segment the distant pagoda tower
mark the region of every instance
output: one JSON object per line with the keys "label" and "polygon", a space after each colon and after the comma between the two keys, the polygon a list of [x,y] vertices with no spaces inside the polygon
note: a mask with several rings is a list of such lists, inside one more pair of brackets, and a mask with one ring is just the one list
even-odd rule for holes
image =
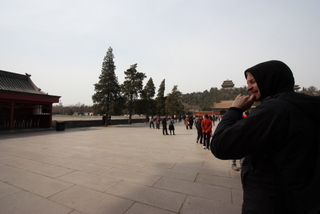
{"label": "distant pagoda tower", "polygon": [[221,87],[224,89],[232,89],[234,86],[234,84],[232,80],[226,80],[222,83]]}
{"label": "distant pagoda tower", "polygon": [[298,85],[294,85],[294,91],[296,92],[300,90],[300,86]]}

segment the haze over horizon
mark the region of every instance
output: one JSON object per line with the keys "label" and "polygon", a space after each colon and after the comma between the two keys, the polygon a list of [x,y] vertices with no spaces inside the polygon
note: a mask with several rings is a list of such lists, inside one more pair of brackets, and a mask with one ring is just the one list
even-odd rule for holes
{"label": "haze over horizon", "polygon": [[83,0],[75,1],[49,0],[45,1],[35,0],[24,1],[12,0],[0,0],[0,70],[22,74],[26,73],[31,74],[32,81],[47,94],[61,96],[61,101],[64,106],[78,104],[92,105],[93,85],[99,81],[103,59],[109,47],[112,47],[119,84],[124,82],[124,71],[134,64],[138,64],[137,70],[146,74],[144,85],[152,77],[157,91],[162,80],[165,79],[166,94],[170,93],[174,85],[178,85],[178,90],[184,94],[209,90],[213,87],[220,89],[224,80],[232,80],[236,87],[244,87],[246,83],[243,72],[248,68],[264,61],[275,59],[285,62],[293,71],[296,84],[306,88],[313,86],[320,90],[320,67],[318,51],[320,47],[320,31],[318,24],[320,17],[320,1],[314,0],[307,1],[289,0],[280,1],[270,0],[255,1],[251,0],[240,1],[228,0],[223,1],[201,0],[134,0]]}

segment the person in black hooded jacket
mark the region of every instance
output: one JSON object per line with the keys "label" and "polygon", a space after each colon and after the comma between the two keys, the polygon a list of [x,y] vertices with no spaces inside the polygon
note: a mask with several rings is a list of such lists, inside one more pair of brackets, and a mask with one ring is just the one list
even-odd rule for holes
{"label": "person in black hooded jacket", "polygon": [[[320,158],[319,151],[320,97],[310,96],[294,92],[294,77],[289,67],[281,61],[272,60],[258,64],[246,70],[245,75],[248,85],[246,90],[252,94],[250,96],[238,95],[234,101],[231,108],[227,111],[216,129],[211,142],[211,151],[218,159],[240,159],[244,157],[241,173],[241,178],[243,190],[243,199],[242,210],[243,214],[299,213],[303,214],[310,213],[315,214],[320,212]],[[254,101],[261,101],[260,105],[251,111],[250,115],[246,118],[242,119],[243,112],[250,109]]]}

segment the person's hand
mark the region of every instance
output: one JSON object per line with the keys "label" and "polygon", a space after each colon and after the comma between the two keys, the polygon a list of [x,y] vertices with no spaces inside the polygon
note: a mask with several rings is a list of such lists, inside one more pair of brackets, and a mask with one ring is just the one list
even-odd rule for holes
{"label": "person's hand", "polygon": [[241,109],[243,112],[249,109],[252,105],[255,99],[255,96],[253,95],[245,95],[239,94],[235,99],[232,104],[231,107],[235,107]]}

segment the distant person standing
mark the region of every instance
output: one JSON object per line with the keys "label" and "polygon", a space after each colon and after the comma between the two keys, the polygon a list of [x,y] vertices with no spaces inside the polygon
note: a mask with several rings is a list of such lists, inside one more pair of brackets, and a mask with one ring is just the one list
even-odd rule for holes
{"label": "distant person standing", "polygon": [[167,124],[167,119],[165,115],[162,120],[163,134],[164,135],[168,135]]}
{"label": "distant person standing", "polygon": [[174,118],[171,117],[170,119],[169,126],[169,130],[171,136],[171,134],[175,135],[174,119]]}
{"label": "distant person standing", "polygon": [[209,119],[208,114],[207,114],[203,117],[206,117],[202,120],[201,125],[202,130],[203,134],[204,142],[203,148],[209,150],[209,145],[211,136],[210,135],[212,131],[212,120]]}
{"label": "distant person standing", "polygon": [[193,115],[190,115],[189,118],[189,128],[192,129],[194,121],[193,119]]}
{"label": "distant person standing", "polygon": [[198,116],[195,121],[195,125],[197,130],[197,134],[196,143],[199,143],[199,139],[200,140],[200,144],[204,143],[203,142],[203,135],[201,125],[202,119],[203,121],[202,116]]}
{"label": "distant person standing", "polygon": [[186,116],[184,122],[187,130],[188,128],[189,130],[189,118],[190,117]]}
{"label": "distant person standing", "polygon": [[157,116],[156,121],[156,128],[159,129],[160,129],[160,120],[159,116]]}
{"label": "distant person standing", "polygon": [[155,126],[154,128],[154,119],[152,115],[149,120],[149,124],[150,122],[149,126],[151,130],[151,126],[152,126],[154,130]]}

